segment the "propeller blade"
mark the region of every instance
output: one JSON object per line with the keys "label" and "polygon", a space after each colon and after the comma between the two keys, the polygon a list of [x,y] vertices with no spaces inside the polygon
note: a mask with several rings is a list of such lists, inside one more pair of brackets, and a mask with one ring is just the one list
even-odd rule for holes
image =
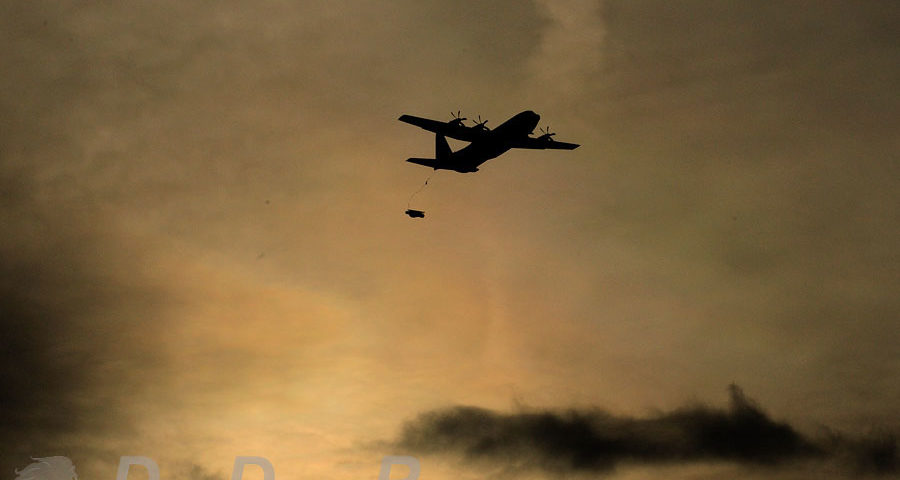
{"label": "propeller blade", "polygon": [[451,116],[452,120],[448,123],[461,126],[463,121],[467,120],[467,118],[463,117],[461,117],[461,112],[459,109],[455,114],[451,110]]}

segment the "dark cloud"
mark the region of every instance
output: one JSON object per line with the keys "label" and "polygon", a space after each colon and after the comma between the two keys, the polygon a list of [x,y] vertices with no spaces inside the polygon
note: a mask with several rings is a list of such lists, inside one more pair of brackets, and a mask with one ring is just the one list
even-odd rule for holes
{"label": "dark cloud", "polygon": [[[82,172],[86,164],[82,139],[94,129],[75,130],[75,113],[87,111],[74,106],[102,89],[92,79],[96,72],[86,61],[89,50],[76,39],[76,31],[64,26],[65,11],[40,2],[30,6],[2,6],[2,52],[13,67],[0,78],[0,223],[4,234],[0,235],[0,452],[0,477],[28,464],[31,457],[65,454],[80,466],[87,453],[115,459],[97,449],[109,435],[130,430],[127,399],[141,391],[140,374],[153,370],[160,360],[153,352],[154,332],[159,331],[161,289],[143,275],[146,270],[141,246],[124,240],[109,206],[97,201],[98,193]],[[89,434],[97,441],[84,441]]]}
{"label": "dark cloud", "polygon": [[859,471],[892,472],[897,470],[897,441],[893,435],[880,435],[855,440],[832,433],[826,440],[814,440],[800,433],[791,425],[773,420],[736,386],[730,386],[730,405],[727,409],[698,405],[690,406],[644,418],[615,415],[602,410],[532,411],[505,414],[474,407],[457,407],[424,413],[404,426],[398,445],[415,453],[458,453],[469,459],[492,461],[518,468],[532,467],[554,472],[579,471],[608,471],[623,463],[645,463],[711,461],[728,461],[750,465],[773,466],[801,460],[838,458]]}
{"label": "dark cloud", "polygon": [[820,442],[823,447],[831,456],[855,472],[864,473],[889,474],[900,471],[900,445],[896,433],[886,430],[879,430],[857,438],[843,434],[829,431]]}
{"label": "dark cloud", "polygon": [[[128,432],[131,427],[126,400],[142,391],[141,374],[154,370],[161,360],[153,352],[154,326],[158,326],[160,290],[137,275],[125,280],[125,275],[141,271],[140,255],[113,240],[107,217],[89,208],[44,203],[27,168],[18,171],[8,170],[0,180],[5,191],[0,221],[5,231],[0,241],[0,412],[0,472],[9,473],[26,465],[33,456],[66,455],[77,464],[86,456],[105,455],[97,449],[109,436]],[[85,436],[96,438],[97,442],[84,442]]]}

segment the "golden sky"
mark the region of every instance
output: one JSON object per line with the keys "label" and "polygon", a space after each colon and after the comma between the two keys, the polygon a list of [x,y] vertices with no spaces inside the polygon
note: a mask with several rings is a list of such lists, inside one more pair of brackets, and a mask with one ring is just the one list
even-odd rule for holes
{"label": "golden sky", "polygon": [[[278,478],[374,479],[383,455],[420,454],[423,480],[501,476],[542,480],[562,473],[489,458],[475,465],[457,451],[404,452],[403,425],[428,427],[420,414],[464,404],[502,415],[536,411],[604,411],[617,418],[652,419],[691,404],[727,409],[730,383],[738,384],[772,418],[815,440],[826,427],[849,437],[900,430],[900,259],[899,8],[894,2],[506,1],[4,2],[0,8],[0,234],[2,474],[10,479],[35,456],[64,455],[73,459],[82,480],[112,479],[120,455],[147,455],[159,462],[163,478],[226,479],[236,455],[260,455],[272,460]],[[414,221],[402,213],[431,170],[403,160],[433,155],[433,135],[396,120],[403,113],[443,120],[457,110],[496,125],[522,110],[535,110],[562,140],[582,144],[576,151],[510,151],[470,175],[440,170],[411,202],[428,216]],[[563,475],[620,478],[797,478],[869,475],[833,459],[772,467],[715,457],[696,461],[628,462],[606,471],[572,469]]]}

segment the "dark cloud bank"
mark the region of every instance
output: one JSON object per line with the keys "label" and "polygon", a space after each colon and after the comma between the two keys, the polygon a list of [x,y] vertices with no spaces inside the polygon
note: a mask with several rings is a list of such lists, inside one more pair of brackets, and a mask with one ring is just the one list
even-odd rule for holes
{"label": "dark cloud bank", "polygon": [[899,471],[897,436],[884,432],[861,438],[851,438],[830,431],[815,439],[802,434],[789,424],[774,421],[736,386],[730,388],[730,405],[727,409],[698,405],[685,407],[644,418],[615,415],[602,410],[532,411],[501,413],[475,407],[456,407],[423,413],[405,425],[397,446],[416,453],[456,453],[473,460],[484,460],[514,467],[537,468],[556,473],[584,471],[610,471],[620,464],[707,461],[728,461],[750,465],[777,467],[797,461],[834,461],[858,473],[895,473]]}
{"label": "dark cloud bank", "polygon": [[162,360],[154,351],[162,317],[162,289],[145,281],[140,273],[144,268],[139,250],[121,244],[113,227],[101,227],[108,218],[84,206],[66,207],[59,203],[41,201],[30,172],[12,172],[6,168],[8,157],[0,150],[0,224],[5,228],[0,240],[0,478],[13,478],[15,469],[27,466],[33,457],[63,455],[71,458],[77,466],[99,459],[114,462],[121,453],[104,449],[108,439],[133,435],[128,403],[147,392],[140,378],[156,369]]}

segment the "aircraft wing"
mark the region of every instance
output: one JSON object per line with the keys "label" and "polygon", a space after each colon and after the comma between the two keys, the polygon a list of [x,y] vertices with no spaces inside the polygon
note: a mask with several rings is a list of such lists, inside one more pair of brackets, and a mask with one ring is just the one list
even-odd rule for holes
{"label": "aircraft wing", "polygon": [[577,148],[581,145],[557,141],[550,139],[546,139],[527,137],[513,142],[513,148],[536,149],[557,149],[572,150]]}
{"label": "aircraft wing", "polygon": [[486,131],[475,127],[469,127],[462,125],[428,119],[404,114],[397,120],[414,125],[426,130],[440,134],[450,138],[464,141],[471,142],[483,137]]}

